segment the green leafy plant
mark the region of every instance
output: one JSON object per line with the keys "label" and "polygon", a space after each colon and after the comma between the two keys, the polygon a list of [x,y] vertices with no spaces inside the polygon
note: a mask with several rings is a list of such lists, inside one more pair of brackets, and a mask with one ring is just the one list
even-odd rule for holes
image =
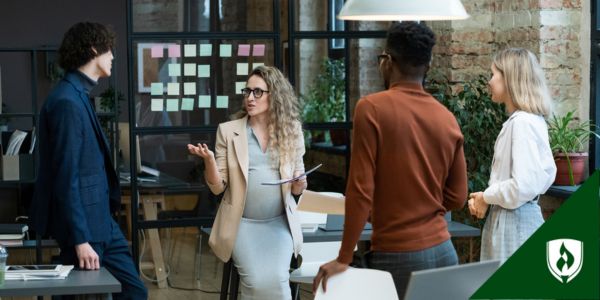
{"label": "green leafy plant", "polygon": [[324,59],[321,65],[319,73],[312,83],[307,93],[300,96],[304,102],[304,107],[303,114],[305,122],[320,122],[341,121],[345,121],[345,68],[343,60]]}
{"label": "green leafy plant", "polygon": [[589,141],[590,136],[593,135],[598,138],[600,137],[595,131],[595,125],[588,121],[578,122],[578,118],[575,117],[575,110],[567,112],[564,116],[559,116],[553,115],[551,119],[548,122],[548,131],[551,149],[554,154],[560,153],[564,154],[567,162],[570,182],[573,186],[575,183],[573,172],[573,168],[571,163],[571,159],[568,154],[583,152]]}
{"label": "green leafy plant", "polygon": [[[110,86],[99,95],[100,99],[100,108],[104,111],[111,112],[115,112],[115,91],[114,87]],[[119,90],[118,92],[116,92],[118,102],[126,100],[125,99],[123,93],[122,94]],[[120,112],[120,105],[117,104],[117,112]]]}
{"label": "green leafy plant", "polygon": [[[345,121],[346,116],[345,107],[345,65],[342,59],[336,60],[327,58],[322,61],[319,73],[315,78],[309,88],[307,93],[300,96],[304,104],[303,111],[303,116],[304,122],[311,122],[315,123],[328,122]],[[313,140],[316,136],[316,131],[311,133]]]}
{"label": "green leafy plant", "polygon": [[[495,141],[506,119],[506,115],[503,106],[492,102],[487,85],[487,79],[482,76],[470,81],[456,84],[449,82],[448,78],[440,74],[433,74],[427,84],[427,90],[454,114],[464,136],[464,147],[468,176],[468,187],[470,192],[483,191],[487,186],[491,169]],[[467,223],[472,223],[473,219],[471,218],[467,207],[462,211],[453,214],[454,218]],[[483,219],[479,225],[483,225]]]}

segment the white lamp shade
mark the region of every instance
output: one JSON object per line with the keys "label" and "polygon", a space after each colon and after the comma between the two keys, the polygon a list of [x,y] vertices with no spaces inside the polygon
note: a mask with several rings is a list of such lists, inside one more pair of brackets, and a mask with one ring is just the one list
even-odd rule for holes
{"label": "white lamp shade", "polygon": [[468,18],[469,16],[466,12],[460,0],[364,0],[347,0],[339,13],[338,18],[344,20],[358,20],[387,21],[450,20],[459,20]]}

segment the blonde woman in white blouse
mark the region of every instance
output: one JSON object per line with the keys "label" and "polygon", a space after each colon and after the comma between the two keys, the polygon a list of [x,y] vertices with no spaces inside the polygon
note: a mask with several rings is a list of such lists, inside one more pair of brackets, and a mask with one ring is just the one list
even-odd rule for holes
{"label": "blonde woman in white blouse", "polygon": [[497,53],[491,66],[493,75],[489,82],[493,102],[503,103],[509,116],[497,138],[494,148],[494,154],[488,188],[481,192],[471,193],[468,202],[470,213],[479,218],[483,218],[489,210],[482,234],[481,260],[499,259],[503,264],[542,224],[543,220],[541,210],[537,202],[539,195],[545,193],[555,179],[556,168],[548,140],[547,126],[544,118],[551,114],[551,100],[542,70],[534,54],[523,48],[510,48]]}

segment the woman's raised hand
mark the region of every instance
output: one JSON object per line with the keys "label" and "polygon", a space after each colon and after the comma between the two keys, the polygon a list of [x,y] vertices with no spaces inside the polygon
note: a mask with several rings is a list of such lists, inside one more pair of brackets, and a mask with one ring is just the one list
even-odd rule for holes
{"label": "woman's raised hand", "polygon": [[204,160],[209,159],[210,159],[214,160],[214,152],[210,150],[209,149],[207,145],[205,144],[198,143],[197,146],[190,144],[187,145],[190,154],[196,155],[204,159]]}

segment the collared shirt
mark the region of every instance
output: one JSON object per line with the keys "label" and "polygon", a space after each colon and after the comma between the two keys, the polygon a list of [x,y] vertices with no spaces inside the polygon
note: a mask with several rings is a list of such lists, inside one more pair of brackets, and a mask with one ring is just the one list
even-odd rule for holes
{"label": "collared shirt", "polygon": [[489,187],[484,192],[484,200],[489,204],[497,205],[509,209],[514,209],[533,199],[538,195],[545,193],[554,181],[556,173],[556,167],[549,144],[547,124],[542,116],[520,111],[515,111],[504,124],[494,146],[494,155],[489,183]]}

